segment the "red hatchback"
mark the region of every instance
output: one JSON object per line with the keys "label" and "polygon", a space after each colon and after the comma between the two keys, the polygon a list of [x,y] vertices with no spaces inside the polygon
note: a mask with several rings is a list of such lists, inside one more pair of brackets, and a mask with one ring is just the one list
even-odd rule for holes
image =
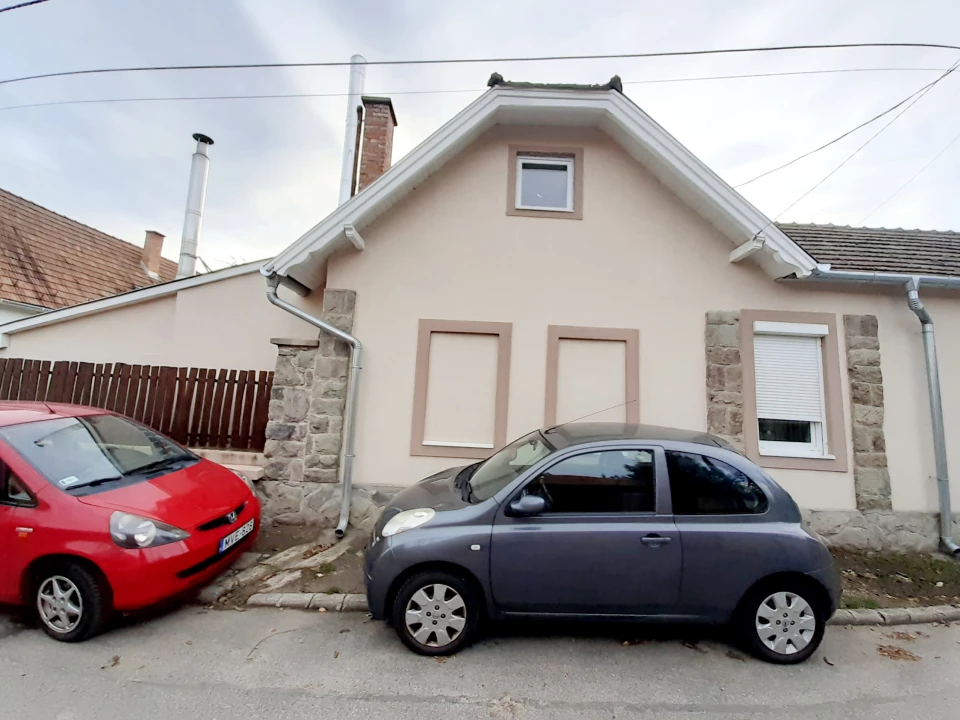
{"label": "red hatchback", "polygon": [[101,631],[113,613],[141,609],[183,593],[210,580],[253,543],[260,524],[260,503],[244,482],[231,471],[199,457],[157,433],[123,417],[97,409],[68,405],[33,403],[0,403],[0,564],[0,603],[33,606],[45,631],[56,640],[79,642]]}

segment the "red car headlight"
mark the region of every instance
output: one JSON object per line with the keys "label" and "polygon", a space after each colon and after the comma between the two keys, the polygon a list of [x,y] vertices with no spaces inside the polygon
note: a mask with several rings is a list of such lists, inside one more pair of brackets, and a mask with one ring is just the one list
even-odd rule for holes
{"label": "red car headlight", "polygon": [[113,513],[110,520],[110,531],[112,539],[118,546],[128,549],[138,549],[159,546],[183,540],[189,537],[189,533],[173,526],[157,521],[118,511]]}

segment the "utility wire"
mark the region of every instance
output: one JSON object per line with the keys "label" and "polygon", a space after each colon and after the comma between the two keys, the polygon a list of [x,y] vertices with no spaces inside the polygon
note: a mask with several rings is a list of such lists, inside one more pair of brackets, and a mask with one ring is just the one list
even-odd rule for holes
{"label": "utility wire", "polygon": [[943,74],[930,84],[897,114],[846,158],[823,178],[772,219],[759,231],[757,235],[813,192],[837,172],[914,105],[926,95],[934,86],[956,70],[960,65],[959,59]]}
{"label": "utility wire", "polygon": [[[336,93],[308,93],[241,95],[153,97],[84,99],[44,102],[0,107],[0,111],[65,105],[84,104],[174,101],[270,99],[346,97],[349,93],[338,92]],[[943,72],[944,68],[894,67],[884,68],[849,68],[726,75],[652,79],[624,82],[624,85],[671,83],[790,76],[799,76],[821,74],[873,72]],[[474,88],[470,89],[450,89],[415,91],[379,92],[370,94],[383,96],[416,95],[455,93],[481,93],[485,89]]]}
{"label": "utility wire", "polygon": [[897,195],[927,169],[939,159],[942,155],[960,139],[960,134],[958,134],[929,161],[895,191],[878,205],[869,213],[860,220],[857,225],[862,227],[867,220]]}
{"label": "utility wire", "polygon": [[742,183],[732,186],[736,188],[741,188],[769,175],[792,165],[842,140],[862,128],[876,121],[905,104],[918,95],[925,92],[946,76],[942,74],[940,77],[915,91],[894,105],[824,144],[797,157],[783,164],[762,173]]}
{"label": "utility wire", "polygon": [[30,0],[28,1],[6,7],[0,8],[0,13],[6,12],[42,3],[49,0]]}
{"label": "utility wire", "polygon": [[[366,61],[366,65],[373,66],[499,63],[558,61],[566,60],[573,61],[604,59],[627,59],[717,55],[762,52],[774,52],[808,50],[868,48],[916,48],[960,50],[960,46],[928,43],[837,43],[833,44],[820,44],[772,46],[636,53],[517,57],[468,58]],[[259,63],[147,66],[76,70],[45,73],[0,80],[0,85],[40,79],[81,75],[163,71],[242,69],[326,67],[344,67],[352,64],[347,61],[323,61],[317,62],[282,63]]]}

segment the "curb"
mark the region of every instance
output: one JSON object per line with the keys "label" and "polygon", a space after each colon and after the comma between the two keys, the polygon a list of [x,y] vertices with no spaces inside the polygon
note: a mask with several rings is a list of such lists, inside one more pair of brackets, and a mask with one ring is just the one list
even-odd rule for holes
{"label": "curb", "polygon": [[355,611],[366,612],[368,608],[366,595],[360,594],[291,593],[259,593],[250,597],[247,601],[247,606],[310,609],[339,612]]}
{"label": "curb", "polygon": [[915,624],[944,623],[960,621],[960,607],[948,605],[938,606],[907,608],[895,608],[872,610],[860,610],[838,609],[827,625],[848,626],[885,626]]}

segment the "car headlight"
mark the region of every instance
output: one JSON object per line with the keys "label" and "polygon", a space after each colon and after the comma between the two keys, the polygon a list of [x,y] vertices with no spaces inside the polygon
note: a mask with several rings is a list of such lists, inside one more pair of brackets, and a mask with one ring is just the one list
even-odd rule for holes
{"label": "car headlight", "polygon": [[189,533],[170,525],[154,520],[119,511],[112,513],[110,521],[110,530],[113,541],[120,547],[130,549],[138,549],[159,546],[183,540],[189,537]]}
{"label": "car headlight", "polygon": [[383,537],[389,537],[402,532],[419,527],[427,522],[435,516],[435,510],[431,508],[420,508],[401,512],[390,519],[384,526],[381,532]]}

